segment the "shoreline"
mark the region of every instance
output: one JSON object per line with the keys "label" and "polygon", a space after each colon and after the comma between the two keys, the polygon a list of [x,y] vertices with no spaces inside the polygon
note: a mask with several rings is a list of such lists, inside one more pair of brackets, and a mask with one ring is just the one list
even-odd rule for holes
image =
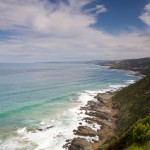
{"label": "shoreline", "polygon": [[[86,115],[88,115],[89,116],[83,119],[88,124],[90,124],[97,123],[100,127],[96,132],[90,128],[86,126],[81,126],[83,125],[79,123],[78,129],[74,130],[73,129],[74,135],[83,136],[81,137],[76,137],[71,140],[66,140],[66,144],[62,147],[64,148],[67,148],[69,150],[103,150],[104,146],[103,148],[103,145],[108,145],[106,144],[109,139],[113,138],[117,130],[116,125],[118,119],[117,115],[118,116],[119,109],[116,105],[112,100],[112,97],[115,96],[116,92],[125,87],[120,87],[122,88],[117,89],[114,91],[110,90],[103,93],[98,93],[93,97],[98,101],[96,102],[92,101],[88,101],[86,105],[85,106],[80,108],[80,110],[84,110]],[[132,76],[138,76],[142,78],[146,76],[144,75],[139,72],[131,70],[128,70],[133,72]],[[86,138],[88,136],[98,136],[98,140],[87,141]],[[128,69],[119,69],[111,68],[107,66],[109,70],[110,69],[121,70],[128,71],[126,70]]]}
{"label": "shoreline", "polygon": [[[63,123],[62,126],[54,125],[54,123],[50,124],[46,122],[43,125],[43,122],[40,123],[40,127],[35,129],[34,131],[29,131],[23,128],[19,134],[17,133],[23,140],[23,141],[28,142],[37,146],[37,150],[42,148],[46,148],[51,144],[49,140],[48,134],[51,135],[53,134],[57,136],[52,136],[52,146],[56,146],[60,149],[79,150],[96,150],[100,149],[100,145],[101,145],[112,136],[114,135],[116,128],[116,124],[117,109],[115,105],[113,104],[112,99],[116,92],[124,87],[123,85],[115,87],[113,87],[109,85],[109,87],[110,88],[97,91],[88,91],[82,92],[82,93],[78,98],[77,104],[79,104],[77,107],[69,109],[68,114],[73,113],[73,117],[75,115],[76,122],[74,124],[74,120],[72,117],[67,123],[71,125],[71,129],[62,127]],[[43,138],[46,140],[41,139],[45,135],[47,135]],[[69,137],[67,132],[70,132]],[[53,132],[55,131],[59,132],[57,133]],[[36,135],[37,133],[38,137],[37,139]],[[59,129],[61,128],[62,130]]]}
{"label": "shoreline", "polygon": [[[100,146],[100,145],[115,133],[116,127],[116,122],[118,109],[112,101],[112,97],[114,96],[116,92],[109,91],[109,92],[102,93],[98,93],[94,98],[97,100],[95,101],[88,101],[86,105],[81,107],[80,108],[81,111],[84,110],[86,117],[82,119],[87,123],[87,124],[97,126],[97,130],[92,129],[92,127],[90,127],[81,123],[80,122],[78,128],[73,130],[75,136],[76,135],[78,136],[74,138],[70,140],[71,139],[67,139],[66,142],[66,144],[62,147],[69,150],[95,150],[101,147]],[[88,137],[95,138],[90,141],[87,141],[86,138]]]}
{"label": "shoreline", "polygon": [[138,71],[130,69],[121,68],[117,68],[107,65],[104,66],[111,70],[118,70],[131,71],[135,73],[131,74],[130,75],[142,77],[145,77],[147,75],[142,74],[140,70]]}

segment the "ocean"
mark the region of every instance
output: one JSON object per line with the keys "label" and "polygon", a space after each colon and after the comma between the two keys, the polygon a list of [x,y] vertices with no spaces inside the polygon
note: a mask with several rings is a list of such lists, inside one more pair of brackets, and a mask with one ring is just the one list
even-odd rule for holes
{"label": "ocean", "polygon": [[17,64],[1,63],[0,66],[0,150],[51,150],[63,150],[62,146],[65,144],[65,140],[75,137],[72,131],[77,128],[84,115],[80,113],[79,108],[87,103],[88,100],[93,100],[95,95],[100,92],[104,92],[110,90],[115,90],[128,85],[139,79],[139,77],[131,75],[133,71],[115,70],[111,70],[106,67],[93,64],[79,63],[27,63]]}

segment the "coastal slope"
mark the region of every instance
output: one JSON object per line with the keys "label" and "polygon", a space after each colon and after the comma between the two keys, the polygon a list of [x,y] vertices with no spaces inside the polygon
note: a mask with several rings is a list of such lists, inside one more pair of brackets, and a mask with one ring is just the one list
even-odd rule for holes
{"label": "coastal slope", "polygon": [[[66,146],[70,150],[123,150],[127,149],[135,143],[140,143],[144,147],[150,140],[150,101],[150,74],[140,80],[116,92],[112,92],[100,93],[94,98],[97,99],[97,102],[89,101],[86,106],[80,109],[85,110],[86,115],[88,115],[84,120],[89,124],[95,123],[101,126],[100,130],[94,131],[90,128],[81,124],[80,125],[77,130],[74,130],[74,134],[82,137],[75,138],[67,144],[70,147]],[[83,138],[88,136],[92,137],[95,136],[99,136],[98,140],[93,140],[92,142],[88,142]],[[139,144],[136,148],[139,150]],[[145,148],[141,150],[146,150]],[[150,148],[150,145],[147,146]]]}
{"label": "coastal slope", "polygon": [[138,120],[147,116],[150,112],[150,75],[147,76],[133,84],[129,85],[130,86],[123,88],[120,92],[119,90],[113,98],[113,102],[117,104],[119,108],[118,118],[117,129],[118,134],[120,134],[127,130],[129,127],[130,126]]}
{"label": "coastal slope", "polygon": [[149,75],[150,73],[150,57],[146,57],[148,58],[131,59],[123,60],[107,61],[101,62],[97,62],[98,65],[106,66],[110,66],[108,67],[112,69],[117,69],[128,70],[137,71],[141,74],[145,75]]}
{"label": "coastal slope", "polygon": [[[138,144],[137,150],[138,150],[138,147],[142,146],[150,141],[150,90],[150,74],[142,79],[135,83],[130,85],[130,86],[124,88],[116,93],[116,95],[112,98],[113,102],[117,105],[119,109],[117,118],[115,138],[111,144],[109,142],[107,150],[118,150],[127,149],[129,145]],[[148,148],[150,148],[150,144],[149,143]]]}
{"label": "coastal slope", "polygon": [[143,58],[141,59],[124,60],[116,61],[110,61],[100,62],[96,61],[97,65],[107,66],[111,69],[119,69],[137,71],[139,75],[144,75],[142,79],[130,85],[115,92],[109,92],[96,94],[98,95],[94,97],[98,100],[98,103],[94,103],[90,100],[87,105],[81,109],[85,110],[85,114],[89,116],[83,119],[87,122],[91,124],[96,123],[101,126],[100,130],[94,131],[94,132],[89,128],[85,127],[81,123],[77,130],[74,130],[75,134],[81,136],[98,136],[98,140],[93,140],[90,142],[83,140],[85,138],[76,138],[69,142],[69,150],[87,150],[87,146],[89,150],[149,150],[150,148],[150,58]]}

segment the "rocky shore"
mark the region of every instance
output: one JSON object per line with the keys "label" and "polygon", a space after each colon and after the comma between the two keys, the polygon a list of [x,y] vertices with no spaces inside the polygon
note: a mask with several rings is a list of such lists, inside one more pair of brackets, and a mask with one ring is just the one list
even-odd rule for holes
{"label": "rocky shore", "polygon": [[[69,150],[95,150],[102,149],[100,148],[103,142],[105,141],[114,134],[116,127],[116,118],[118,110],[114,103],[112,101],[112,97],[114,96],[115,92],[108,92],[104,93],[100,93],[95,96],[95,99],[97,99],[97,101],[88,101],[87,105],[83,107],[80,108],[82,112],[82,110],[83,110],[86,116],[83,120],[88,125],[84,125],[81,123],[80,122],[78,128],[73,131],[76,136],[74,139],[72,139],[66,140],[66,144],[63,147]],[[93,128],[91,127],[95,127],[97,129],[96,130]],[[93,139],[91,140],[86,140],[88,139]]]}

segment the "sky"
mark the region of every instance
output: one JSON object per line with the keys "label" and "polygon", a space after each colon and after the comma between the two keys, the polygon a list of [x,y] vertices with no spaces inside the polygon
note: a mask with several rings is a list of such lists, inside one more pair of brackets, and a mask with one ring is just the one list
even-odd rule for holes
{"label": "sky", "polygon": [[77,0],[0,0],[0,62],[42,62],[65,61],[76,61],[99,60],[107,60],[126,59],[135,58],[150,57],[150,0]]}

